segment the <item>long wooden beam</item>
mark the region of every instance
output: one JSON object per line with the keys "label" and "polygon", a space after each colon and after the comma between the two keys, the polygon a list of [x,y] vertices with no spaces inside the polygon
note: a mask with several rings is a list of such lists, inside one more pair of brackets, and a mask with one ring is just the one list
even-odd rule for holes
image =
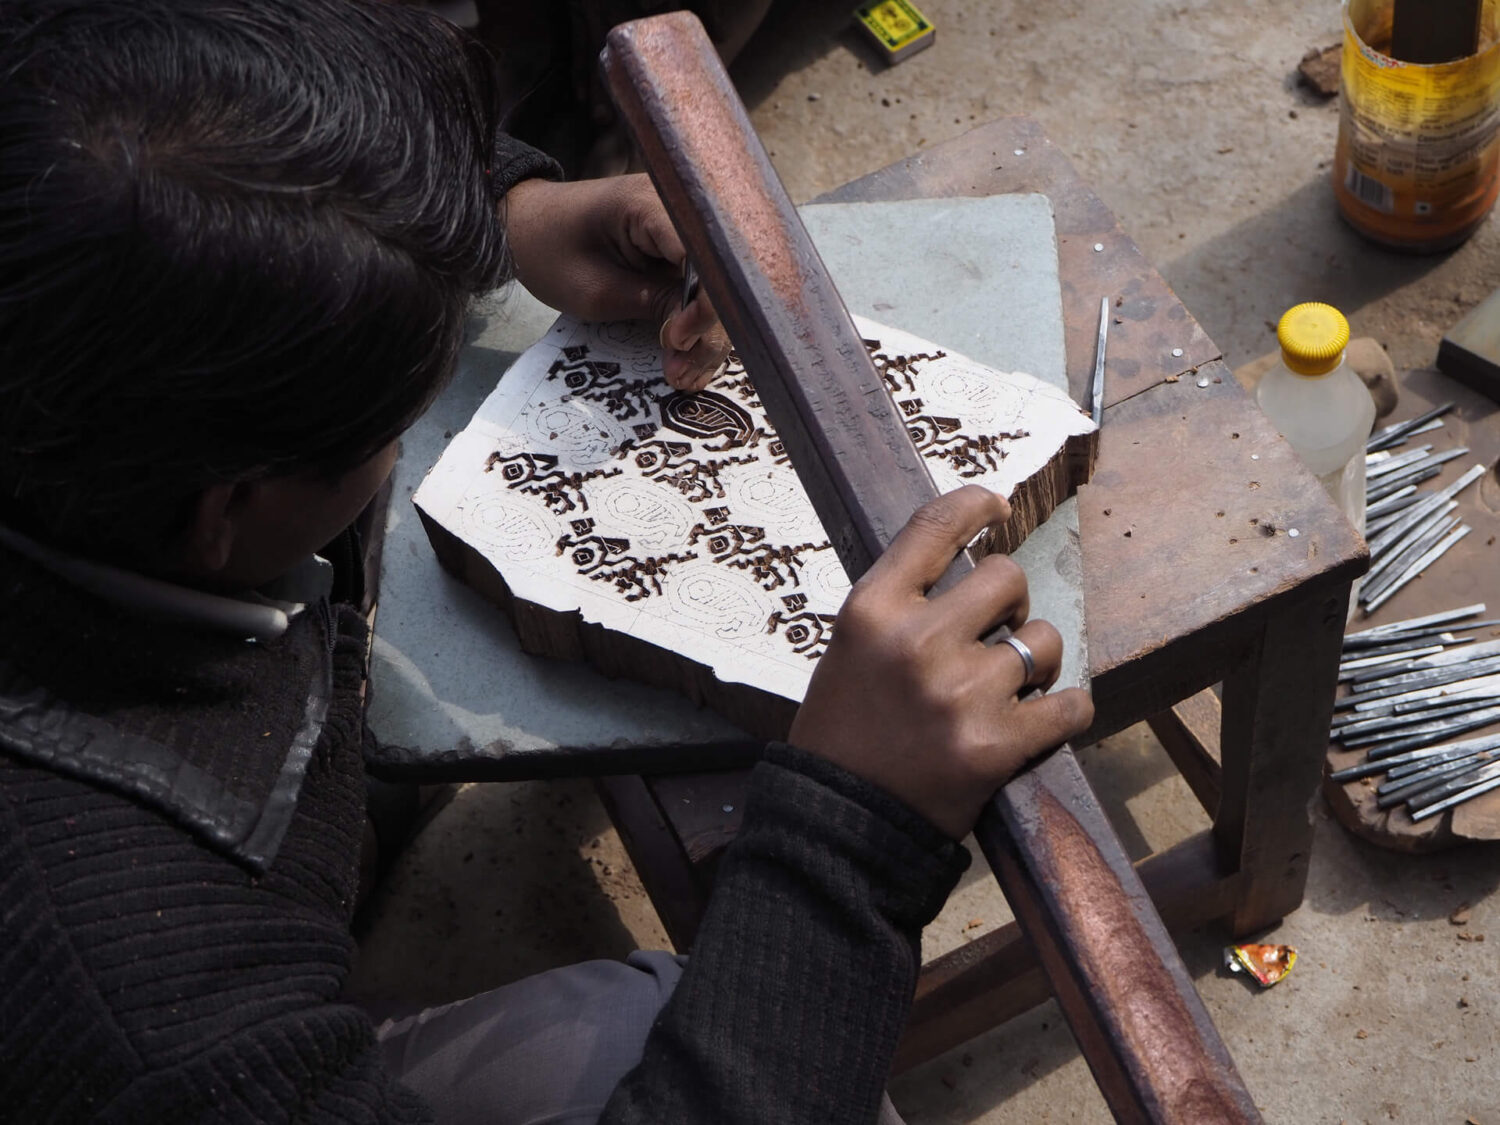
{"label": "long wooden beam", "polygon": [[[611,31],[603,59],[607,81],[703,282],[851,579],[862,575],[918,506],[937,495],[934,485],[706,34],[691,13],[676,12],[623,25]],[[1066,746],[1012,780],[988,807],[975,833],[1039,959],[1111,1109],[1121,1122],[1258,1122],[1259,1116],[1136,873]],[[971,559],[961,554],[943,580],[951,584],[971,568]]]}
{"label": "long wooden beam", "polygon": [[[1044,1001],[1052,994],[1033,949],[1016,922],[1003,925],[923,966],[908,1022],[892,1069],[897,1074],[932,1058]],[[1211,829],[1206,829],[1167,850],[1148,857],[1134,866],[1168,929],[1179,931],[1222,917],[1233,909],[1240,877],[1225,870]]]}

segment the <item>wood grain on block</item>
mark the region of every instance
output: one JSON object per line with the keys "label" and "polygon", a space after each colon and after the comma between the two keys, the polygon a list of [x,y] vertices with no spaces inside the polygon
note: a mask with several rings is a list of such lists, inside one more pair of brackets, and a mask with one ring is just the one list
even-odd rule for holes
{"label": "wood grain on block", "polygon": [[[464,431],[454,439],[413,498],[444,567],[505,609],[526,652],[587,661],[603,673],[676,689],[762,738],[783,736],[850,584],[742,368],[734,363],[704,393],[675,393],[661,378],[658,343],[649,324],[586,324],[564,317],[510,369]],[[979,549],[1011,551],[1087,478],[1097,442],[1092,424],[1065,393],[1027,374],[997,372],[907,334],[862,319],[857,325],[940,490],[979,482],[1010,497],[1013,519]]]}

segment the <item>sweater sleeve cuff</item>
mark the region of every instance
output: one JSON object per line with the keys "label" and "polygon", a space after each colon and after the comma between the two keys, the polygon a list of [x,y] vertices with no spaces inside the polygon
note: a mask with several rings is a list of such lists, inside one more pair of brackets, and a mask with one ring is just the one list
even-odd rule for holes
{"label": "sweater sleeve cuff", "polygon": [[526,179],[539,178],[558,180],[563,179],[563,170],[558,162],[546,154],[502,132],[496,134],[490,172],[492,191],[496,198],[503,196],[510,188]]}
{"label": "sweater sleeve cuff", "polygon": [[945,863],[961,852],[966,867],[969,855],[964,848],[904,802],[883,789],[823,758],[781,741],[768,744],[765,760],[805,775],[880,816],[908,836],[920,847]]}
{"label": "sweater sleeve cuff", "polygon": [[922,926],[934,917],[970,862],[969,852],[900,800],[871,783],[822,758],[785,743],[772,742],[755,771],[751,806],[763,813],[773,808],[800,823],[806,832],[840,838],[834,847],[851,847],[866,854],[871,870],[878,869],[889,894],[906,905],[897,911]]}

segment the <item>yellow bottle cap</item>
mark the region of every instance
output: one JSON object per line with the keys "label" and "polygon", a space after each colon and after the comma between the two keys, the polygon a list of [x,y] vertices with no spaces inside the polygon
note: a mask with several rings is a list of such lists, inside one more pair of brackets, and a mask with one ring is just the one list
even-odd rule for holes
{"label": "yellow bottle cap", "polygon": [[1308,376],[1325,374],[1336,367],[1351,336],[1347,320],[1337,309],[1327,304],[1312,302],[1298,305],[1288,310],[1278,324],[1277,335],[1284,362],[1291,371]]}

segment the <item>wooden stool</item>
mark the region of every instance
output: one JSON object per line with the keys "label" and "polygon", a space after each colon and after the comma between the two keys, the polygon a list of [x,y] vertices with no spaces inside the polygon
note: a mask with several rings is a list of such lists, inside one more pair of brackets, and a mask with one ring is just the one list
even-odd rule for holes
{"label": "wooden stool", "polygon": [[[1214,826],[1137,865],[1166,924],[1179,928],[1222,919],[1235,936],[1263,930],[1301,903],[1312,837],[1311,803],[1319,785],[1350,583],[1364,566],[1365,545],[1234,380],[1216,348],[1099,200],[1030,119],[1011,117],[844,186],[820,203],[1031,192],[1049,195],[1057,223],[1070,389],[1083,402],[1091,373],[1099,297],[1114,297],[1100,453],[1093,483],[1080,493],[1080,521],[1095,724],[1080,746],[1148,718]],[[738,828],[746,772],[603,778],[600,793],[677,948],[689,948],[712,882],[715,860]],[[1048,997],[1034,954],[1013,922],[925,966],[897,1069],[921,1062]],[[1223,704],[1205,688],[1223,682]]]}

